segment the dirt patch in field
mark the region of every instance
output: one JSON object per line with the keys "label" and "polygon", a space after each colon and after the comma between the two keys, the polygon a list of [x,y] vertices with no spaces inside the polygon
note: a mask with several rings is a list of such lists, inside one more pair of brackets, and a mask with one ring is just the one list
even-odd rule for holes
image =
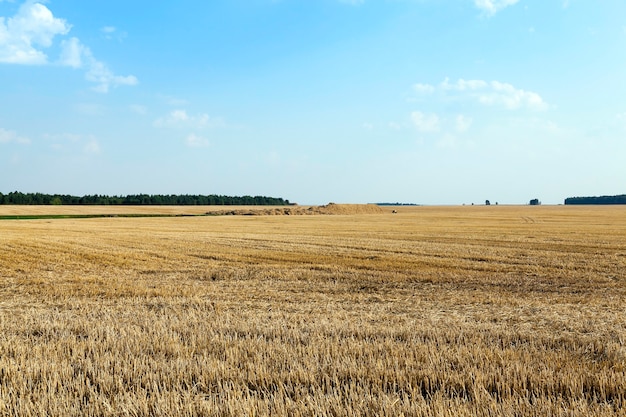
{"label": "dirt patch in field", "polygon": [[323,206],[312,207],[308,209],[317,213],[315,214],[380,214],[385,212],[381,207],[373,204],[340,204],[330,203]]}
{"label": "dirt patch in field", "polygon": [[219,210],[207,212],[206,215],[343,215],[366,214],[380,214],[386,212],[380,207],[373,204],[340,204],[330,203],[326,205],[306,207],[295,206],[275,208],[257,208],[226,210]]}

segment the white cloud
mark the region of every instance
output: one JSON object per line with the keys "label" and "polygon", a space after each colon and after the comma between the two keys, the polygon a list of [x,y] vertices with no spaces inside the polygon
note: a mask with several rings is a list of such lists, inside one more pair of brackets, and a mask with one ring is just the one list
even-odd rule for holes
{"label": "white cloud", "polygon": [[[467,132],[471,127],[473,123],[473,119],[470,117],[465,115],[459,114],[454,117],[443,117],[435,113],[426,113],[418,111],[415,111],[410,114],[410,117],[413,127],[419,131],[425,133],[439,133],[449,135],[453,132],[461,134]],[[390,123],[388,128],[399,130],[403,128],[402,125],[395,123]]]}
{"label": "white cloud", "polygon": [[186,137],[185,141],[186,145],[190,147],[196,147],[194,148],[203,147],[208,147],[210,143],[209,144],[209,140],[201,136],[199,136],[194,133],[191,134]]}
{"label": "white cloud", "polygon": [[61,41],[62,52],[59,60],[59,64],[76,68],[85,68],[87,71],[84,77],[89,81],[97,84],[92,90],[103,93],[107,93],[111,87],[115,87],[123,85],[135,85],[139,82],[136,77],[132,75],[128,76],[120,76],[116,75],[103,63],[95,59],[90,49],[82,44],[79,39],[73,37],[68,40]]}
{"label": "white cloud", "polygon": [[108,40],[112,40],[123,41],[125,37],[126,39],[127,33],[125,32],[120,30],[114,26],[105,26],[100,29],[100,30],[103,35],[104,38]]}
{"label": "white cloud", "polygon": [[441,84],[441,88],[444,90],[467,91],[473,91],[483,89],[488,87],[488,83],[482,80],[469,80],[459,79],[455,84],[450,84],[449,80],[447,77]]}
{"label": "white cloud", "polygon": [[[20,8],[15,16],[8,18],[0,17],[0,63],[32,65],[42,65],[50,63],[48,57],[41,49],[53,46],[55,36],[67,35],[72,27],[64,19],[56,18],[50,10],[42,3],[27,1]],[[103,63],[95,58],[89,48],[82,44],[78,38],[74,37],[60,41],[61,54],[56,64],[73,68],[86,68],[85,78],[89,81],[97,84],[93,89],[98,92],[107,93],[111,87],[123,85],[135,85],[139,82],[135,76],[117,76]]]}
{"label": "white cloud", "polygon": [[486,105],[501,105],[508,109],[513,110],[524,108],[528,108],[534,110],[544,110],[548,107],[539,94],[532,92],[516,88],[510,84],[492,81],[488,90],[480,94],[478,98],[479,102]]}
{"label": "white cloud", "polygon": [[154,126],[160,128],[208,128],[223,127],[224,123],[220,118],[212,118],[207,114],[200,114],[193,116],[188,114],[186,110],[177,109],[172,111],[164,117],[158,119],[154,121]]}
{"label": "white cloud", "polygon": [[5,143],[10,143],[12,142],[20,144],[29,144],[31,143],[30,139],[23,137],[19,136],[16,132],[7,130],[0,128],[0,144]]}
{"label": "white cloud", "polygon": [[[188,115],[185,110],[175,110],[170,113],[170,121],[171,119],[174,123],[181,122],[186,122],[190,120],[191,119]],[[204,119],[204,115],[200,118]]]}
{"label": "white cloud", "polygon": [[426,132],[435,132],[439,131],[440,125],[439,117],[433,113],[427,114],[417,111],[411,112],[411,119],[414,125],[419,131]]}
{"label": "white cloud", "polygon": [[25,2],[19,9],[15,16],[8,18],[0,17],[0,62],[15,64],[40,65],[48,63],[48,56],[40,49],[50,47],[53,42],[53,38],[58,35],[66,35],[72,27],[65,20],[56,18],[48,8],[40,3]]}
{"label": "white cloud", "polygon": [[473,119],[469,117],[462,115],[457,115],[456,119],[455,120],[455,125],[457,132],[462,133],[468,131],[471,126],[473,122]]}
{"label": "white cloud", "polygon": [[474,5],[479,9],[483,11],[486,15],[491,16],[495,15],[496,13],[505,8],[516,4],[520,0],[474,0]]}
{"label": "white cloud", "polygon": [[[455,82],[451,82],[447,77],[436,87],[425,84],[415,84],[413,88],[419,92],[434,92],[439,93],[441,100],[471,101],[475,101],[483,105],[490,106],[499,106],[511,110],[527,109],[537,111],[546,110],[548,105],[538,93],[517,88],[510,84],[498,81],[471,80],[459,79]],[[416,86],[422,86],[417,89]]]}
{"label": "white cloud", "polygon": [[138,80],[134,75],[124,76],[120,76],[116,75],[103,63],[94,59],[88,49],[87,50],[89,53],[85,55],[88,61],[88,70],[85,76],[86,80],[99,84],[92,90],[103,93],[108,93],[110,86],[115,87],[123,85],[132,86],[138,84]]}
{"label": "white cloud", "polygon": [[69,66],[73,68],[81,68],[83,65],[83,56],[90,53],[88,49],[81,44],[77,38],[74,37],[68,40],[63,40],[61,43],[61,49],[62,51],[59,60],[59,64],[65,66]]}
{"label": "white cloud", "polygon": [[429,84],[424,84],[418,83],[413,86],[413,88],[417,93],[424,94],[429,94],[434,92],[435,91],[435,87]]}

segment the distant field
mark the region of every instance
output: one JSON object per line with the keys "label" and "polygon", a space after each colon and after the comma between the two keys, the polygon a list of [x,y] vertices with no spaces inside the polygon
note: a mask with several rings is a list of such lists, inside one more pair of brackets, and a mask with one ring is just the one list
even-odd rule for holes
{"label": "distant field", "polygon": [[[319,216],[247,216],[17,220],[0,221],[0,415],[168,416],[173,415],[239,416],[400,416],[616,416],[626,412],[626,206],[467,206],[463,207],[385,207],[381,214]],[[0,206],[0,215],[137,213],[164,214],[202,214],[213,207],[56,207]]]}

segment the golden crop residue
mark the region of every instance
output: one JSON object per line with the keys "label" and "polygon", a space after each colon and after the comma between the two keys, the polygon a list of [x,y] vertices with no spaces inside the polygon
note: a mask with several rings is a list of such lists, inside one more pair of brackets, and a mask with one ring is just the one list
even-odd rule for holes
{"label": "golden crop residue", "polygon": [[375,214],[25,220],[0,221],[0,415],[168,416],[173,415],[237,416],[347,416],[364,415],[399,416],[624,415],[626,386],[626,218],[623,207],[475,207],[401,207]]}

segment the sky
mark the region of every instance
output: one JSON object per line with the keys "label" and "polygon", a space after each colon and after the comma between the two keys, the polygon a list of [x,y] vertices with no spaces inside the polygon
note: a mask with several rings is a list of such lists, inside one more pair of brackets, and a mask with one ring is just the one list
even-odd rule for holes
{"label": "sky", "polygon": [[0,190],[74,195],[181,194],[257,195],[281,197],[300,204],[395,202],[422,204],[526,204],[536,197],[545,204],[561,204],[566,197],[626,194],[626,2],[619,0],[187,0],[170,1],[70,0],[31,1],[0,0]]}

